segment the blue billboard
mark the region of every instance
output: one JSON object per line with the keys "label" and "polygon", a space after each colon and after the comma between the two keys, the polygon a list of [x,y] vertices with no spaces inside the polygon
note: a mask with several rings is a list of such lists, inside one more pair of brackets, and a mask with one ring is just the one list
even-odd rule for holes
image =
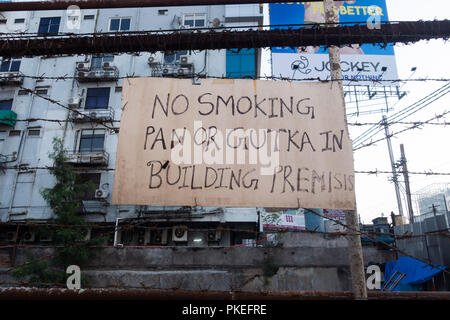
{"label": "blue billboard", "polygon": [[[394,49],[392,43],[384,47],[371,44],[354,44],[340,47],[342,68],[344,79],[350,79],[364,81],[391,79],[397,79],[397,71],[395,63]],[[272,64],[274,76],[290,77],[294,79],[309,78],[319,78],[323,80],[329,79],[330,75],[327,49],[323,46],[312,46],[304,47],[300,46],[296,48],[278,47],[272,47]],[[283,28],[311,28],[316,24],[325,22],[323,2],[290,2],[288,3],[278,3],[270,4],[270,23],[272,29]],[[389,21],[388,13],[385,0],[350,0],[346,1],[335,1],[335,10],[337,14],[339,23],[347,25],[357,24],[364,25],[370,28],[377,28],[377,23]]]}

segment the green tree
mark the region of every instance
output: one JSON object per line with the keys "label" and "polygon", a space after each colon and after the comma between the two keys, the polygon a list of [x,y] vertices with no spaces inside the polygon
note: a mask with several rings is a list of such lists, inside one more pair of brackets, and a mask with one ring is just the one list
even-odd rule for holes
{"label": "green tree", "polygon": [[43,284],[47,283],[62,282],[66,279],[65,271],[68,266],[73,264],[81,266],[96,254],[92,247],[101,243],[102,239],[95,241],[87,241],[85,240],[89,225],[80,214],[80,206],[79,195],[85,194],[86,190],[95,188],[92,183],[76,184],[78,174],[73,170],[72,166],[68,163],[67,153],[63,146],[62,140],[58,138],[53,138],[53,152],[48,155],[53,161],[53,165],[51,171],[56,181],[55,185],[51,188],[46,188],[41,190],[41,194],[53,211],[55,217],[50,223],[50,225],[40,232],[52,235],[55,243],[55,252],[53,256],[47,260],[37,259],[28,255],[28,263],[13,270],[12,275],[17,278],[24,278],[28,276],[30,282]]}

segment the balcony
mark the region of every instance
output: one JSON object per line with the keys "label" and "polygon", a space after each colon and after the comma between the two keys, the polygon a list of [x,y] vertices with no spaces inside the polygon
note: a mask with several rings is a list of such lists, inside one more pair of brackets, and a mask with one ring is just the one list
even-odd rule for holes
{"label": "balcony", "polygon": [[9,86],[21,85],[23,82],[23,78],[24,80],[23,74],[19,72],[0,72],[0,85],[11,85]]}
{"label": "balcony", "polygon": [[89,68],[87,63],[77,63],[76,70],[76,75],[79,82],[108,82],[117,81],[119,77],[119,69],[115,66],[113,62],[104,62],[101,68]]}
{"label": "balcony", "polygon": [[17,114],[14,112],[10,110],[0,110],[0,125],[3,124],[13,127],[16,123],[15,119],[17,118]]}
{"label": "balcony", "polygon": [[90,151],[80,152],[82,151],[72,152],[67,154],[67,162],[77,166],[107,166],[109,161],[109,155],[106,151],[102,150],[96,151]]}
{"label": "balcony", "polygon": [[70,112],[69,119],[75,123],[92,122],[108,122],[108,121],[112,122],[114,119],[114,109],[92,109],[88,110],[80,109],[75,109]]}

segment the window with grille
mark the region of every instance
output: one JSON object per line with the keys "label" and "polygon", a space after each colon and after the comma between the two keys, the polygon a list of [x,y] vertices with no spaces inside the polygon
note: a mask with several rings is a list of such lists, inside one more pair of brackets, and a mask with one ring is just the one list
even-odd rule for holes
{"label": "window with grille", "polygon": [[192,28],[200,28],[205,26],[206,16],[205,14],[185,14],[183,18],[183,24],[184,26],[188,26]]}
{"label": "window with grille", "polygon": [[40,21],[39,25],[38,32],[40,35],[49,35],[56,34],[58,33],[61,19],[61,17],[44,17],[46,18],[41,18]]}
{"label": "window with grille", "polygon": [[91,70],[99,69],[103,68],[102,67],[103,62],[113,62],[114,60],[114,55],[112,54],[104,54],[102,55],[96,55],[92,56],[91,65]]}
{"label": "window with grille", "polygon": [[0,100],[0,110],[11,110],[12,108],[13,100],[11,99],[7,100]]}
{"label": "window with grille", "polygon": [[10,59],[4,59],[1,61],[0,68],[0,72],[18,72],[20,68],[21,63],[21,59],[17,58],[14,58]]}
{"label": "window with grille", "polygon": [[94,109],[108,109],[109,99],[110,93],[110,89],[109,87],[107,88],[88,88],[87,91],[85,109],[93,110]]}
{"label": "window with grille", "polygon": [[109,27],[109,31],[125,31],[130,30],[131,18],[111,18],[110,21]]}
{"label": "window with grille", "polygon": [[94,129],[92,130],[82,130],[81,133],[79,148],[79,152],[95,152],[104,151],[105,131],[104,129]]}

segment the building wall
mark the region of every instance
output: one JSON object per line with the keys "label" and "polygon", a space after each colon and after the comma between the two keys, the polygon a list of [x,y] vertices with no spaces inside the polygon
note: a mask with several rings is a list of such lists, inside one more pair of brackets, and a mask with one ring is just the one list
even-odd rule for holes
{"label": "building wall", "polygon": [[[34,33],[38,31],[40,19],[48,17],[61,17],[59,32],[88,33],[109,31],[110,19],[120,17],[131,18],[130,31],[179,29],[185,14],[205,14],[205,27],[224,26],[231,24],[254,25],[262,24],[262,12],[259,5],[240,6],[209,6],[152,8],[82,10],[80,29],[71,29],[66,11],[6,12],[2,14],[7,23],[0,25],[0,32],[21,32]],[[39,121],[30,122],[18,121],[13,128],[0,124],[0,138],[4,138],[0,145],[0,154],[11,155],[16,151],[17,161],[4,164],[9,166],[18,165],[25,165],[29,167],[39,167],[52,166],[52,161],[48,158],[54,136],[64,139],[64,146],[69,151],[77,150],[79,131],[85,129],[101,129],[105,127],[91,123],[63,123]],[[31,219],[44,220],[52,218],[52,212],[40,194],[41,189],[54,186],[54,179],[48,170],[34,170],[19,172],[15,170],[6,170],[0,173],[0,221],[7,221]],[[121,120],[121,89],[124,79],[110,82],[80,82],[76,80],[34,79],[26,77],[23,82],[22,87],[32,89],[47,89],[45,96],[67,106],[71,97],[82,96],[81,109],[85,106],[87,88],[110,87],[109,106],[114,112],[114,121]],[[66,120],[69,116],[69,110],[33,95],[20,92],[20,86],[0,86],[0,100],[14,99],[12,110],[18,114],[18,119],[41,118]],[[78,56],[46,57],[22,57],[20,72],[28,76],[56,77],[65,75],[69,77],[76,76],[76,63],[90,60],[90,56]],[[191,55],[195,73],[217,77],[226,76],[226,50],[215,50],[206,52],[192,51]],[[118,218],[131,218],[137,216],[137,206],[124,206],[110,205],[111,195],[104,202],[94,201],[89,202],[90,214],[86,215],[87,220],[97,222],[113,222]],[[122,54],[114,56],[114,63],[119,72],[119,77],[134,75],[139,76],[152,76],[152,68],[148,65],[149,52],[143,52],[136,54]],[[200,208],[194,220],[208,222],[258,222],[256,208],[242,209],[227,209],[221,214],[201,214],[209,212],[215,208]],[[106,129],[104,149],[109,155],[107,169],[115,169],[118,134]],[[102,171],[91,167],[90,172],[101,172],[100,186],[104,186],[108,191],[112,191],[114,179],[114,171]],[[147,212],[156,211],[169,211],[176,208],[147,207]],[[40,129],[39,136],[29,136],[28,133],[31,128]],[[20,130],[20,136],[9,136],[11,130]],[[25,18],[24,23],[13,23],[18,18]],[[114,122],[113,126],[118,128],[120,123]],[[85,19],[93,14],[95,19]]]}

